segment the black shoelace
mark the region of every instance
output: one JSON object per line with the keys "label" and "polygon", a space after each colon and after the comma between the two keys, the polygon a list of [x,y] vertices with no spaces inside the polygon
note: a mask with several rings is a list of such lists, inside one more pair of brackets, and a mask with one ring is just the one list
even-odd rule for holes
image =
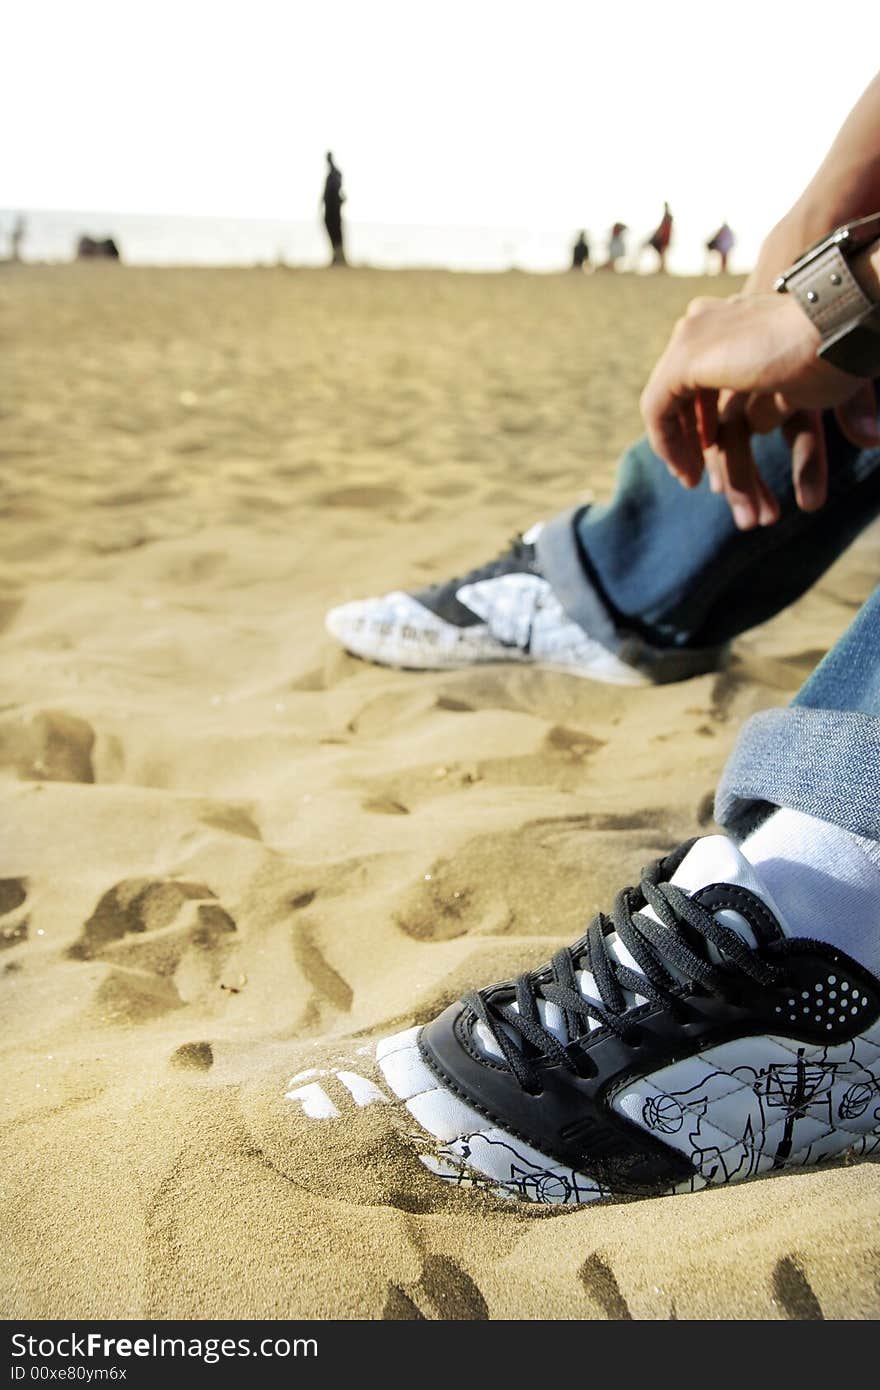
{"label": "black shoelace", "polygon": [[[541,1081],[534,1059],[543,1057],[579,1073],[579,1057],[541,1024],[537,1001],[549,1001],[562,1010],[570,1044],[586,1032],[591,1019],[628,1043],[638,1039],[638,1025],[624,992],[679,1012],[683,983],[726,998],[736,991],[737,976],[744,976],[764,987],[774,982],[779,972],[761,959],[738,934],[668,881],[695,842],[691,840],[644,870],[638,888],[627,888],[617,895],[611,917],[599,912],[581,941],[556,953],[548,967],[521,975],[513,985],[516,1006],[491,1000],[492,989],[469,994],[464,1001],[491,1033],[519,1084],[532,1095],[540,1092]],[[611,955],[607,936],[612,929],[638,965],[639,974]],[[578,989],[576,971],[589,970],[595,979],[599,1002],[585,998]],[[688,935],[698,948],[701,941],[712,944],[724,957],[724,966],[716,966],[688,942]],[[638,913],[647,905],[654,909],[659,922]]]}
{"label": "black shoelace", "polygon": [[527,567],[537,571],[535,564],[535,548],[533,544],[526,542],[520,533],[513,537],[504,551],[494,559],[460,576],[454,576],[445,582],[443,587],[459,588],[465,585],[493,578],[508,571],[512,561],[516,564],[525,560]]}

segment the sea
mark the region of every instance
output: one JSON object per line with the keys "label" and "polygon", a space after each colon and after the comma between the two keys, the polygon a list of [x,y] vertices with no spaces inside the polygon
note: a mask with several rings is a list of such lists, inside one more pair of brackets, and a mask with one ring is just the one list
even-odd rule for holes
{"label": "sea", "polygon": [[[324,230],[317,218],[312,222],[244,218],[155,215],[88,210],[36,210],[0,208],[0,260],[9,254],[11,231],[20,215],[26,224],[19,252],[25,262],[57,263],[73,260],[80,235],[114,239],[126,264],[140,265],[247,266],[260,265],[321,266],[328,262],[328,249]],[[530,227],[461,227],[399,226],[354,222],[347,227],[346,250],[351,264],[391,269],[425,267],[478,272],[499,272],[514,269],[543,273],[565,270],[570,263],[571,230]],[[634,253],[620,268],[653,270],[651,253],[639,260],[637,239],[631,238]],[[698,274],[699,266],[676,257],[674,247],[669,269]],[[604,258],[606,234],[591,238],[593,261]]]}

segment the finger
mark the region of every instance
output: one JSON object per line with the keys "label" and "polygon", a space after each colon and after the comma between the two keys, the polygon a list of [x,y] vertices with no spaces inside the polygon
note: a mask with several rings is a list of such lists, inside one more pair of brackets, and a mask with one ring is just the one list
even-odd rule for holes
{"label": "finger", "polygon": [[718,428],[740,418],[745,412],[747,397],[742,393],[734,389],[726,388],[718,391],[717,408]]}
{"label": "finger", "polygon": [[687,428],[683,429],[680,407],[690,393],[670,388],[669,381],[677,379],[677,373],[667,368],[666,356],[653,372],[641,396],[640,407],[651,448],[666,464],[672,473],[686,486],[693,486],[696,479],[692,481],[693,461]]}
{"label": "finger", "polygon": [[713,445],[704,450],[704,461],[710,489],[714,494],[721,494],[724,490],[724,479],[722,472],[720,455],[717,446]]}
{"label": "finger", "polygon": [[666,413],[653,415],[645,414],[646,431],[651,448],[665,463],[674,476],[685,483],[688,475],[688,451],[686,441],[683,437],[682,428],[677,406],[673,405]]}
{"label": "finger", "polygon": [[698,393],[698,400],[702,397],[700,408],[705,417],[707,437],[711,437],[711,442],[704,450],[704,460],[711,490],[716,494],[724,493],[726,477],[722,467],[722,459],[717,445],[720,426],[720,415],[732,398],[733,393],[727,390],[711,392],[702,387]]}
{"label": "finger", "polygon": [[748,410],[752,398],[729,393],[722,407],[722,414],[727,417],[724,426],[726,446],[723,456],[723,465],[719,470],[723,489],[726,494],[738,526],[747,530],[755,525],[768,526],[778,521],[781,513],[779,502],[762,477],[754,459]]}
{"label": "finger", "polygon": [[724,490],[737,527],[742,530],[750,530],[760,523],[762,498],[761,481],[757,472],[751,450],[751,437],[744,414],[738,414],[722,424],[719,442],[720,470],[724,485]]}
{"label": "finger", "polygon": [[880,428],[878,428],[877,405],[873,382],[867,379],[856,391],[850,399],[837,407],[835,413],[841,431],[849,442],[860,448],[870,448],[880,443]]}
{"label": "finger", "polygon": [[776,394],[756,393],[749,397],[746,408],[746,413],[749,425],[753,433],[762,434],[770,433],[781,425],[786,413],[783,403]]}
{"label": "finger", "polygon": [[824,433],[820,412],[804,411],[793,414],[784,424],[783,433],[791,450],[792,474],[796,501],[799,508],[807,512],[815,511],[823,506],[827,498],[828,465]]}
{"label": "finger", "polygon": [[690,398],[680,402],[678,409],[682,440],[682,452],[688,454],[685,470],[679,479],[685,486],[691,487],[696,486],[702,475],[704,466],[703,455],[699,433],[695,398]]}
{"label": "finger", "polygon": [[697,392],[695,400],[695,410],[700,442],[704,452],[712,447],[716,443],[718,427],[718,392],[701,388]]}
{"label": "finger", "polygon": [[756,468],[757,484],[759,503],[759,525],[763,527],[775,524],[781,516],[781,508],[778,500]]}
{"label": "finger", "polygon": [[[768,434],[783,425],[792,412],[792,407],[779,393],[754,395],[749,398],[746,409],[746,414],[752,434]],[[778,500],[757,470],[757,497],[759,505],[759,523],[762,527],[774,524],[780,519],[781,510]]]}
{"label": "finger", "polygon": [[720,474],[724,491],[738,527],[745,530],[773,519],[773,500],[756,467],[751,446],[751,434],[746,413],[747,397],[741,393],[730,391],[722,393],[719,408]]}

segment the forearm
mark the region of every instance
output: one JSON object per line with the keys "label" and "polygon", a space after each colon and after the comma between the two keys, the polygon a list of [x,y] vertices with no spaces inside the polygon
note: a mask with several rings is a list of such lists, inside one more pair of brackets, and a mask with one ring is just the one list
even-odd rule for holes
{"label": "forearm", "polygon": [[795,206],[802,220],[815,228],[815,240],[843,222],[864,216],[880,208],[880,73],[869,85],[847,118],[821,165]]}
{"label": "forearm", "polygon": [[746,285],[747,293],[770,290],[776,276],[810,245],[839,225],[880,210],[880,77],[879,73],[869,85],[847,118],[816,173],[791,209],[769,233],[762,247],[758,261]]}

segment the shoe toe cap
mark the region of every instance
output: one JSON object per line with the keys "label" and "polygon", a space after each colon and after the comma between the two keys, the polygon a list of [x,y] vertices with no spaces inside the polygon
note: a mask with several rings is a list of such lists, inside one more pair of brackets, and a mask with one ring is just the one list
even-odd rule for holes
{"label": "shoe toe cap", "polygon": [[330,609],[325,616],[325,627],[330,634],[342,642],[355,635],[361,628],[371,608],[378,601],[369,599],[352,601]]}
{"label": "shoe toe cap", "polygon": [[410,1136],[415,1126],[406,1104],[394,1091],[376,1062],[374,1047],[354,1038],[329,1045],[274,1046],[266,1056],[251,1055],[249,1077],[237,1090],[244,1124],[268,1162],[297,1186],[321,1196],[361,1205],[401,1205],[438,1199],[436,1181],[421,1161]]}

